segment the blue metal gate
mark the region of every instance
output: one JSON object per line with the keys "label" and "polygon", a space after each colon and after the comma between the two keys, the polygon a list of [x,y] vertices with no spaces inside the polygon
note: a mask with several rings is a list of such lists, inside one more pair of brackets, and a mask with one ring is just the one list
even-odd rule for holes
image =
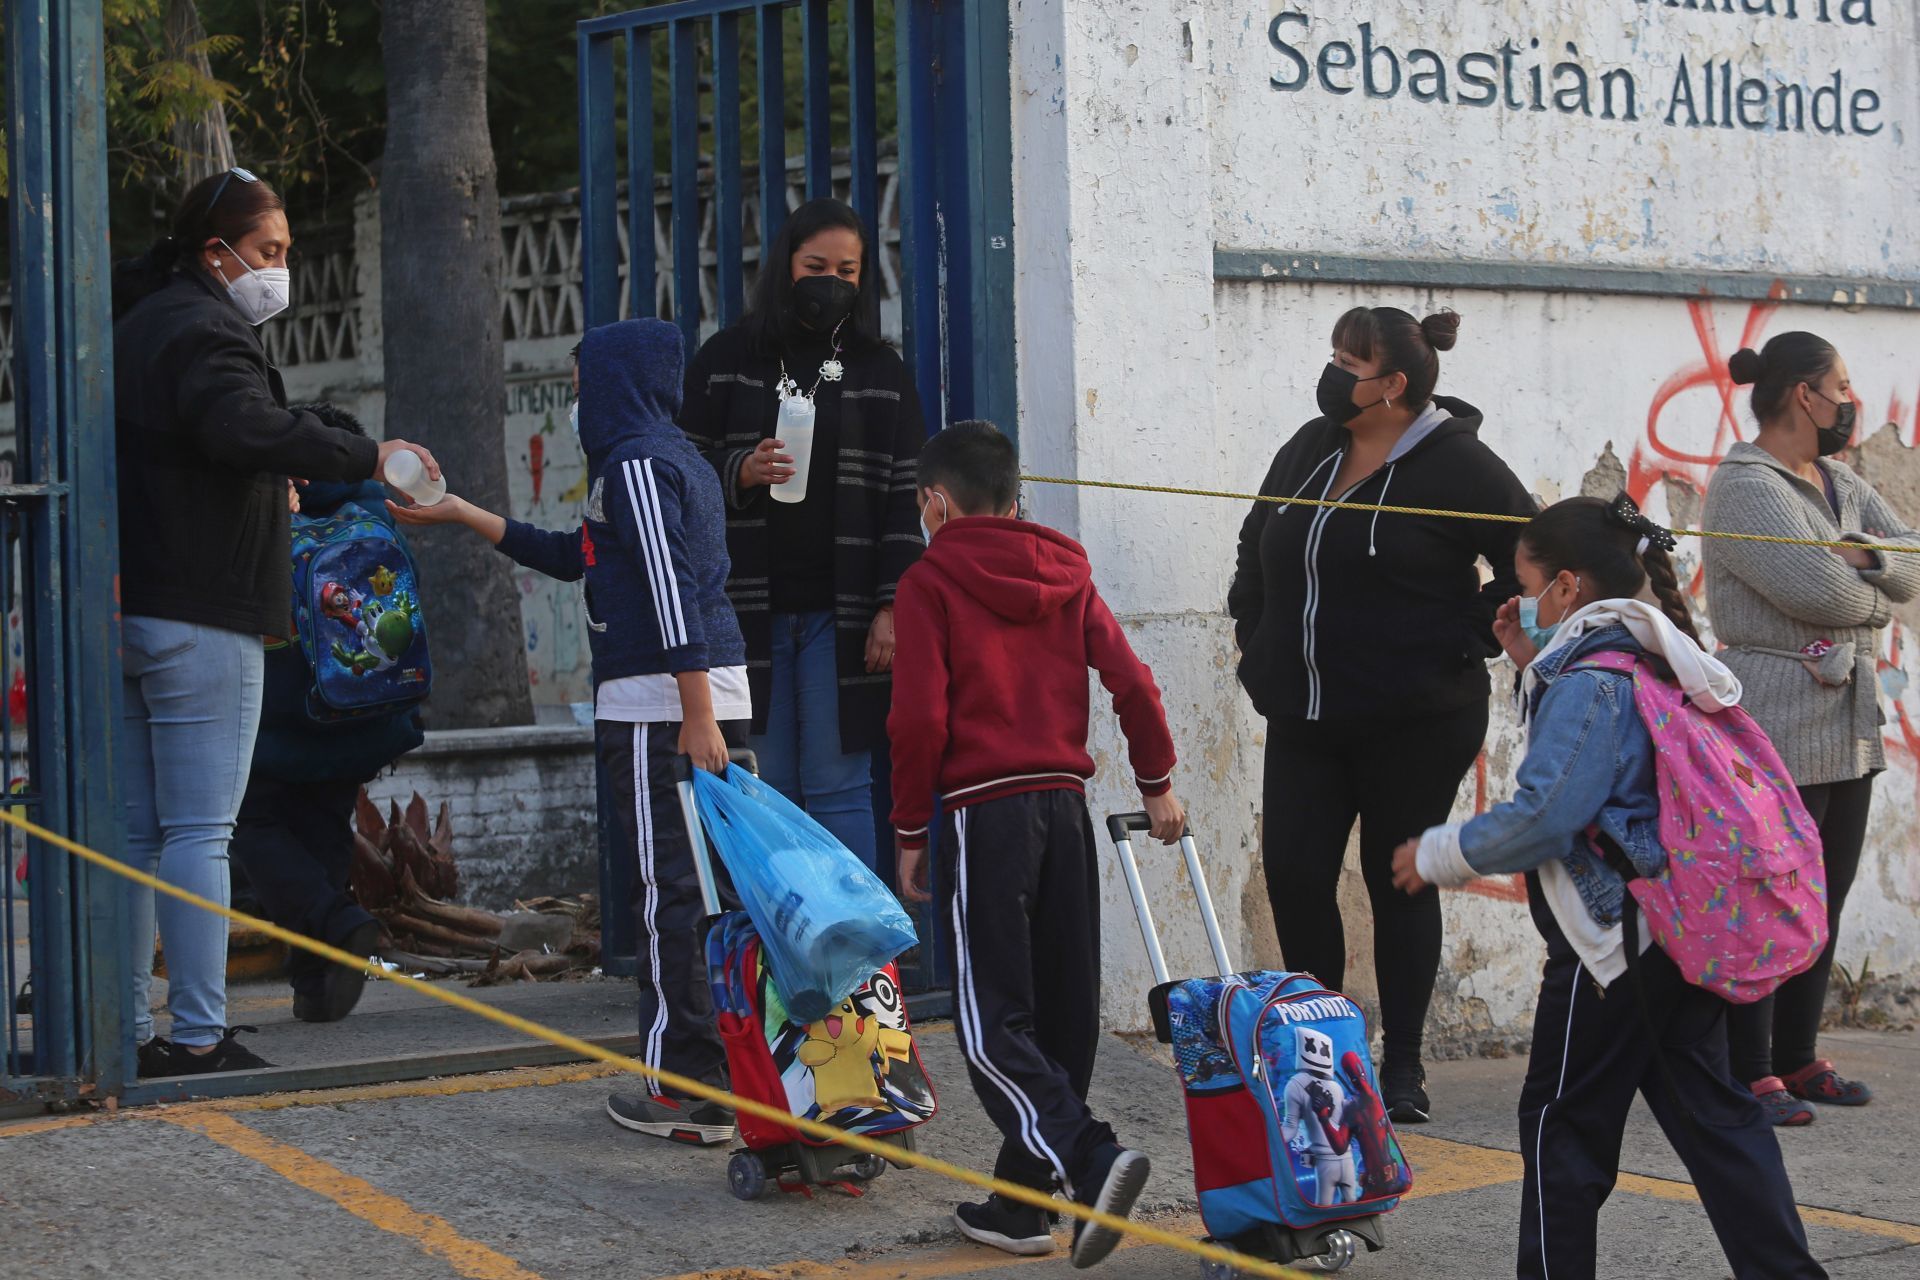
{"label": "blue metal gate", "polygon": [[[118,712],[117,532],[112,421],[104,96],[101,9],[82,0],[9,0],[6,23],[10,233],[17,461],[11,481],[0,486],[0,605],[17,612],[20,648],[0,637],[0,687],[11,695],[0,733],[8,803],[44,826],[100,849],[120,846],[112,743]],[[52,851],[28,849],[8,826],[0,836],[4,889],[0,889],[0,1028],[0,1113],[119,1092],[132,1075],[125,893],[118,879]]]}
{"label": "blue metal gate", "polygon": [[[1015,431],[1009,20],[1007,0],[890,0],[892,57],[886,60],[874,0],[678,0],[579,24],[583,302],[587,327],[654,313],[658,277],[667,273],[671,315],[694,350],[704,334],[739,319],[757,255],[748,252],[743,220],[751,212],[766,244],[788,214],[789,123],[796,119],[805,196],[843,195],[873,229],[880,227],[881,76],[891,75],[900,176],[901,307],[904,355],[934,430],[956,419],[985,417]],[[603,855],[603,941],[611,968],[631,972],[632,925],[624,910],[633,868]],[[664,120],[672,213],[664,263],[655,241],[651,193],[657,183],[656,126]],[[925,947],[923,966],[906,980],[924,990],[942,983],[941,965]],[[712,188],[711,245],[703,250],[702,177]],[[876,755],[876,802],[883,811],[888,790],[884,751]],[[838,136],[832,103],[844,91],[845,137]],[[799,49],[800,83],[788,85],[787,54]],[[703,254],[712,258],[714,287],[702,290]],[[621,187],[630,194],[622,224]]]}

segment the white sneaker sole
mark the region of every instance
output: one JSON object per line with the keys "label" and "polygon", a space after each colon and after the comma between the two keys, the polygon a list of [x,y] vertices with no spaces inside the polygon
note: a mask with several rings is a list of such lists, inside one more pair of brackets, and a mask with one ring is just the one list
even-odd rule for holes
{"label": "white sneaker sole", "polygon": [[609,1102],[606,1108],[609,1118],[624,1129],[688,1145],[708,1146],[732,1142],[736,1134],[736,1126],[699,1125],[683,1122],[648,1122],[636,1121],[619,1114]]}
{"label": "white sneaker sole", "polygon": [[1057,1247],[1054,1238],[1050,1235],[1021,1238],[1010,1237],[1000,1233],[973,1227],[957,1214],[952,1215],[952,1220],[962,1235],[974,1242],[991,1247],[1012,1255],[1026,1257],[1038,1257],[1053,1253]]}
{"label": "white sneaker sole", "polygon": [[[1142,1153],[1124,1150],[1110,1170],[1093,1207],[1102,1213],[1123,1218],[1129,1215],[1147,1183],[1151,1170],[1150,1160]],[[1072,1265],[1080,1269],[1091,1267],[1106,1259],[1121,1241],[1120,1232],[1094,1223],[1087,1223],[1082,1226],[1072,1252]]]}

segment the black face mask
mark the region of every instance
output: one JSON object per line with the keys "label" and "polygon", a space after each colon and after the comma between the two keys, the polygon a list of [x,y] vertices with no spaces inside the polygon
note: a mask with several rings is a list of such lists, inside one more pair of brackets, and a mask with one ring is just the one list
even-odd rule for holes
{"label": "black face mask", "polygon": [[858,288],[847,280],[835,275],[807,275],[793,282],[793,308],[795,316],[808,328],[820,332],[830,332],[850,315],[858,296]]}
{"label": "black face mask", "polygon": [[1388,372],[1365,379],[1330,362],[1321,376],[1316,392],[1317,404],[1323,415],[1337,425],[1344,426],[1360,414],[1384,401],[1385,397],[1366,405],[1356,405],[1351,397],[1360,382],[1376,380],[1391,376]]}
{"label": "black face mask", "polygon": [[1857,419],[1857,405],[1851,401],[1834,401],[1814,389],[1813,394],[1835,406],[1837,411],[1834,423],[1823,428],[1816,424],[1818,455],[1824,457],[1839,453],[1850,445]]}

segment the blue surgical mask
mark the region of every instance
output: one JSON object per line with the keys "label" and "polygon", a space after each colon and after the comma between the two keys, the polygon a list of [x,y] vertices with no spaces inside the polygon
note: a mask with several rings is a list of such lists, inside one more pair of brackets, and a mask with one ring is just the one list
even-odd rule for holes
{"label": "blue surgical mask", "polygon": [[568,413],[570,425],[577,439],[579,432],[579,403],[577,399],[570,403]]}
{"label": "blue surgical mask", "polygon": [[[1542,596],[1520,598],[1518,605],[1518,622],[1523,632],[1538,650],[1543,651],[1548,648],[1561,623],[1565,621],[1564,613],[1561,622],[1543,625],[1539,622],[1538,612]],[[1578,592],[1577,578],[1574,591]]]}

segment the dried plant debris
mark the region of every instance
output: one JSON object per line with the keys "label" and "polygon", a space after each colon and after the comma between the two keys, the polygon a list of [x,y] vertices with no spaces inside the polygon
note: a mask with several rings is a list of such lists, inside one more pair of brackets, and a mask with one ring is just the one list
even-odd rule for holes
{"label": "dried plant debris", "polygon": [[354,852],[348,881],[354,898],[383,924],[393,941],[385,957],[409,971],[438,976],[469,976],[474,986],[586,976],[598,966],[600,951],[600,908],[594,894],[574,898],[544,897],[517,903],[511,912],[492,912],[457,904],[459,885],[450,806],[443,803],[429,829],[427,802],[415,792],[404,811],[394,802],[384,817],[363,788],[357,802]]}

